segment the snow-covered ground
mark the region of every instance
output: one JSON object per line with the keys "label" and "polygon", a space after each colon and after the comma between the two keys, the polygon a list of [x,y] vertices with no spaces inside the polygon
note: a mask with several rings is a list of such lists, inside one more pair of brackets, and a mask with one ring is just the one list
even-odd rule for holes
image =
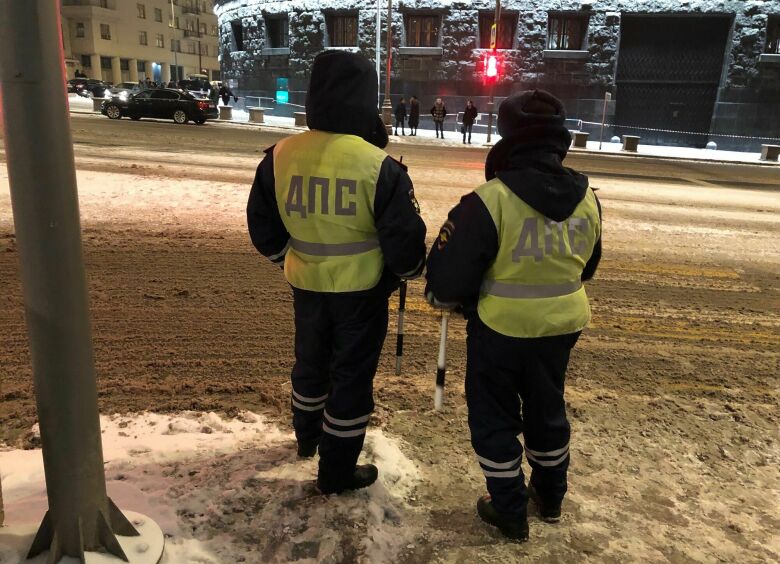
{"label": "snow-covered ground", "polygon": [[[638,155],[653,157],[675,158],[700,160],[757,163],[760,162],[760,154],[756,153],[663,146],[640,144],[638,148]],[[408,126],[406,136],[391,136],[391,142],[400,144],[437,143],[447,146],[462,146],[462,136],[459,131],[455,131],[454,123],[446,122],[445,127],[444,139],[437,139],[434,129],[418,129],[417,136],[410,136]],[[598,141],[588,141],[587,151],[610,154],[633,155],[623,151],[620,143],[604,142],[600,150]],[[71,111],[83,113],[93,113],[92,100],[70,93],[69,102]],[[266,113],[265,118],[266,126],[276,127],[300,131],[305,129],[295,127],[293,118],[274,116]],[[233,108],[233,123],[249,125],[248,111],[238,108]],[[487,142],[487,133],[475,132],[471,136],[472,146],[484,146]],[[494,132],[491,139],[491,144],[499,141],[501,137]],[[220,121],[219,124],[230,125],[230,122]]]}
{"label": "snow-covered ground", "polygon": [[[101,417],[108,494],[122,510],[143,513],[156,521],[166,535],[165,564],[291,561],[305,562],[344,561],[391,562],[416,536],[407,522],[414,519],[407,501],[413,498],[419,478],[417,467],[402,453],[398,442],[378,430],[369,431],[364,457],[380,466],[380,480],[365,491],[324,498],[314,490],[317,459],[297,460],[294,437],[258,415],[244,411],[234,419],[224,419],[212,413],[186,412],[175,416],[146,413]],[[0,466],[7,521],[10,530],[38,525],[47,506],[41,450],[0,449]],[[30,543],[7,535],[0,528],[0,564],[23,563],[21,552],[28,548]]]}

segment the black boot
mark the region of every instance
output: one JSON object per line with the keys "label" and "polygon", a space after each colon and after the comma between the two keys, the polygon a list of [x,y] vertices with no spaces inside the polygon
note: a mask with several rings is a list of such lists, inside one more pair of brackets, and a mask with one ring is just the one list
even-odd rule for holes
{"label": "black boot", "polygon": [[317,487],[321,494],[325,495],[341,493],[345,491],[354,490],[365,488],[373,484],[378,479],[378,471],[377,467],[371,464],[356,466],[354,473],[348,479],[330,483],[318,478],[317,483]]}
{"label": "black boot", "polygon": [[529,484],[527,489],[529,497],[536,505],[539,511],[542,520],[548,523],[556,523],[560,521],[561,513],[561,502],[550,502],[546,500],[543,500],[533,486]]}
{"label": "black boot", "polygon": [[478,514],[483,521],[498,528],[505,537],[517,542],[524,542],[528,540],[529,536],[529,528],[527,519],[519,516],[501,514],[496,511],[492,504],[490,496],[487,495],[480,498],[477,503],[477,510]]}
{"label": "black boot", "polygon": [[299,458],[310,458],[314,457],[317,452],[319,440],[311,440],[309,441],[298,441],[298,448],[297,453]]}

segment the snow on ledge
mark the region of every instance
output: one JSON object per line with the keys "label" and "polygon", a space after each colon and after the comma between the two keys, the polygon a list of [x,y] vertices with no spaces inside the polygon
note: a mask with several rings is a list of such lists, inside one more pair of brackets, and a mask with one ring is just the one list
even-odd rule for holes
{"label": "snow on ledge", "polygon": [[[362,461],[375,463],[380,469],[380,480],[367,490],[336,496],[319,496],[314,487],[318,459],[298,460],[294,436],[258,415],[245,411],[232,420],[212,413],[186,412],[174,416],[149,413],[101,416],[101,424],[108,493],[121,509],[145,513],[159,524],[167,538],[164,563],[194,562],[205,563],[272,561],[341,561],[355,558],[375,562],[392,562],[424,529],[425,515],[415,511],[408,503],[421,479],[416,465],[402,453],[401,445],[378,429],[369,431]],[[0,448],[0,463],[7,525],[38,524],[47,505],[41,451]],[[0,562],[17,563],[0,539]]]}

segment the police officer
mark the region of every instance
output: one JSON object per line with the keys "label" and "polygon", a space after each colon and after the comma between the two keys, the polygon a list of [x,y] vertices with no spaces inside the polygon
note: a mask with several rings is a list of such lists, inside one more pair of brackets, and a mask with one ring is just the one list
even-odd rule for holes
{"label": "police officer", "polygon": [[324,495],[370,486],[379,473],[374,465],[356,465],[373,408],[372,386],[388,324],[388,295],[398,287],[400,278],[412,278],[421,274],[425,257],[425,226],[419,215],[410,179],[405,168],[382,151],[389,140],[376,108],[377,73],[363,56],[339,51],[325,51],[314,60],[306,104],[308,132],[286,138],[268,150],[258,168],[247,206],[249,233],[258,251],[280,266],[293,290],[296,332],[291,404],[299,457],[312,457],[319,450],[318,488]]}
{"label": "police officer", "polygon": [[[476,507],[481,518],[515,541],[528,540],[527,503],[530,493],[544,521],[555,522],[560,518],[562,500],[567,489],[570,429],[565,410],[564,381],[570,353],[591,315],[583,281],[592,278],[601,255],[601,232],[600,205],[586,177],[561,165],[571,142],[561,102],[546,91],[528,91],[508,97],[500,106],[497,127],[502,138],[489,153],[485,167],[487,182],[463,198],[450,213],[429,255],[426,294],[434,305],[445,307],[461,306],[468,321],[466,393],[472,442],[490,494],[479,499]],[[520,464],[523,449],[517,437],[524,434],[525,453],[532,472],[527,490]]]}

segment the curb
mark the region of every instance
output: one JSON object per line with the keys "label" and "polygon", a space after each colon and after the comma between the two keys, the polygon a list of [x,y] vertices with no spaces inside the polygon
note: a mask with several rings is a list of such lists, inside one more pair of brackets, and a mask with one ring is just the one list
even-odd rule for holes
{"label": "curb", "polygon": [[[608,159],[620,159],[627,160],[639,158],[648,161],[652,160],[685,162],[701,165],[711,164],[716,165],[745,166],[777,167],[780,163],[769,161],[745,161],[722,159],[704,159],[681,156],[655,155],[638,153],[597,151],[572,147],[569,151],[569,156],[594,157]],[[265,130],[280,130],[286,132],[305,132],[307,128],[277,124],[262,124],[239,121],[214,119],[209,120],[211,124],[226,127],[247,127]],[[394,136],[390,136],[390,144],[426,147],[442,147],[486,151],[491,147],[486,144],[464,145],[453,143],[429,142],[421,142],[416,139],[411,141],[407,138],[402,142],[394,140]],[[101,113],[85,109],[70,109],[71,114],[89,115],[102,117]]]}

